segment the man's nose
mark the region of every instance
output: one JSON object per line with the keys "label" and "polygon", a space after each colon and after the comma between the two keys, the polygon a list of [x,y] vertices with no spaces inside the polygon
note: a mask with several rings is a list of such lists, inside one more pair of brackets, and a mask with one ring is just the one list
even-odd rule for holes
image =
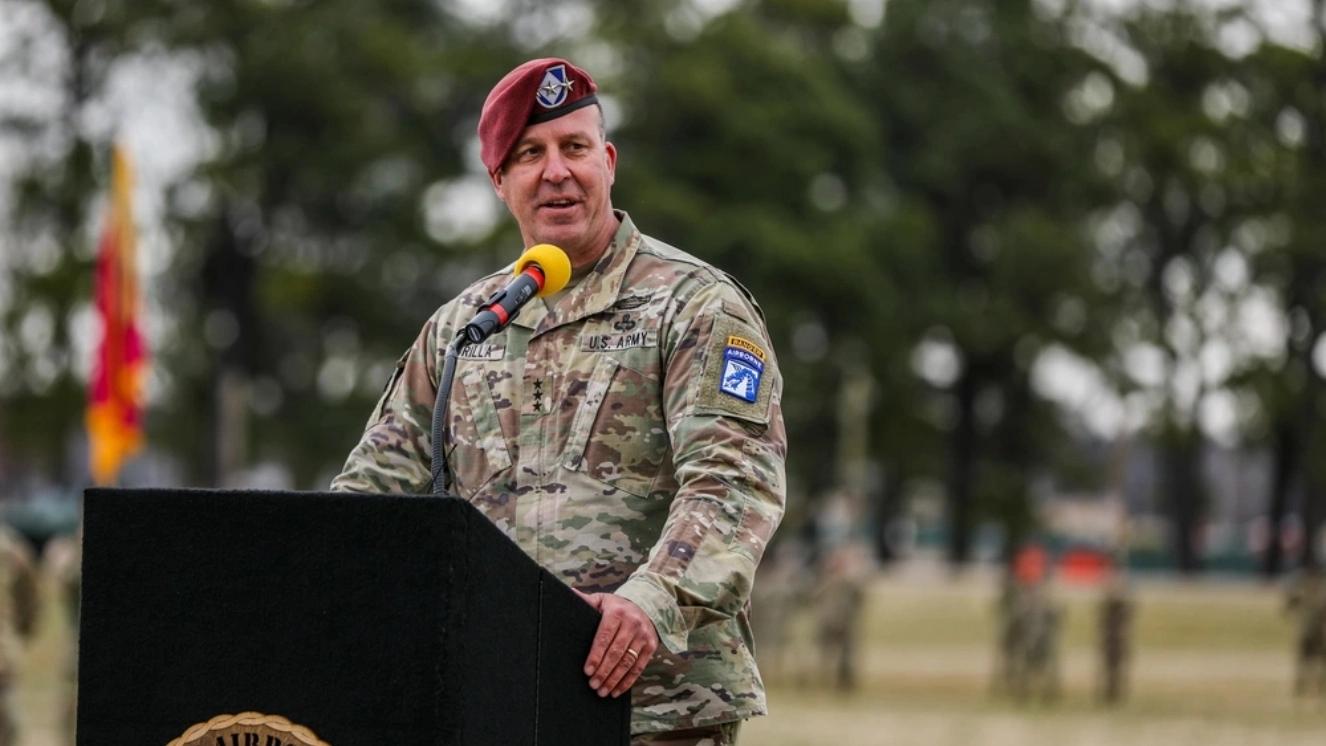
{"label": "man's nose", "polygon": [[544,165],[543,175],[543,179],[551,183],[556,184],[560,183],[570,177],[570,172],[564,159],[560,152],[554,149],[550,151]]}

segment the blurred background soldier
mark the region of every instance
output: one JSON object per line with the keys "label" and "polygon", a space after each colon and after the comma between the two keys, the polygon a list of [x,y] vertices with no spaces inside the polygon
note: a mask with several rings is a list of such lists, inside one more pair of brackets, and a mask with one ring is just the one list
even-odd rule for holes
{"label": "blurred background soldier", "polygon": [[868,549],[860,543],[848,543],[830,550],[823,556],[819,578],[814,594],[818,650],[822,677],[840,691],[852,691],[857,685],[857,670],[858,642],[864,598],[864,581],[869,572],[870,560]]}
{"label": "blurred background soldier", "polygon": [[1099,696],[1102,702],[1112,704],[1120,702],[1125,693],[1127,666],[1130,653],[1131,624],[1133,613],[1133,604],[1126,582],[1117,576],[1107,584],[1099,606],[1098,615],[1098,630],[1100,654]]}
{"label": "blurred background soldier", "polygon": [[1326,574],[1318,566],[1308,566],[1290,583],[1286,601],[1286,610],[1297,618],[1297,631],[1294,691],[1296,696],[1302,696],[1313,692],[1326,696]]}
{"label": "blurred background soldier", "polygon": [[69,629],[63,667],[62,694],[63,710],[60,717],[62,743],[73,746],[75,742],[77,691],[77,660],[81,582],[81,529],[76,535],[53,538],[47,545],[43,557],[43,563],[48,576],[55,585],[56,601],[59,611],[69,624]]}
{"label": "blurred background soldier", "polygon": [[16,678],[21,644],[31,637],[37,612],[37,583],[31,551],[26,542],[6,524],[0,524],[0,746],[12,746],[17,743],[17,728],[12,701],[12,689]]}
{"label": "blurred background soldier", "polygon": [[1044,701],[1057,699],[1060,687],[1058,650],[1062,612],[1050,597],[1048,559],[1044,550],[1038,547],[1028,547],[1017,554],[998,601],[999,620],[997,643],[996,686],[1007,690],[1019,701],[1036,695]]}
{"label": "blurred background soldier", "polygon": [[1015,672],[1013,695],[1020,700],[1035,696],[1046,702],[1057,699],[1060,690],[1059,657],[1058,651],[1062,612],[1050,597],[1048,585],[1044,580],[1023,586],[1018,596],[1018,613],[1022,630],[1015,659],[1018,663]]}
{"label": "blurred background soldier", "polygon": [[757,572],[757,580],[752,590],[752,623],[757,644],[756,655],[762,673],[767,681],[781,681],[798,670],[792,663],[798,660],[794,630],[809,605],[814,581],[810,566],[808,549],[803,542],[795,538],[787,538],[775,545],[766,555]]}
{"label": "blurred background soldier", "polygon": [[1013,658],[1017,651],[1022,630],[1019,617],[1016,613],[1017,606],[1018,583],[1014,572],[1005,572],[1002,576],[1000,587],[995,603],[995,660],[991,682],[991,694],[1013,691]]}
{"label": "blurred background soldier", "polygon": [[821,501],[815,519],[817,554],[815,588],[810,597],[814,605],[815,637],[818,656],[817,678],[844,692],[856,688],[858,641],[866,580],[873,568],[873,559],[868,543],[859,535],[861,500],[859,493],[844,488],[827,494]]}

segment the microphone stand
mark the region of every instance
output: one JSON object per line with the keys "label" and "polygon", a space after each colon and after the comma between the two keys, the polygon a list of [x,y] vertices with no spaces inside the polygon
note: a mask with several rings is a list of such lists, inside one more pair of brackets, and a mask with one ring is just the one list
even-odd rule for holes
{"label": "microphone stand", "polygon": [[548,276],[545,266],[553,268],[558,278],[554,283],[556,289],[563,287],[571,275],[570,261],[562,250],[549,244],[540,244],[527,250],[517,262],[517,277],[486,300],[479,313],[461,329],[447,347],[433,411],[432,432],[431,493],[442,496],[452,496],[452,474],[446,459],[445,439],[450,397],[459,351],[467,343],[477,344],[504,328],[525,303],[543,290]]}
{"label": "microphone stand", "polygon": [[433,412],[432,430],[431,493],[440,496],[454,496],[451,492],[452,478],[445,452],[445,438],[450,396],[459,350],[470,340],[463,328],[447,347]]}

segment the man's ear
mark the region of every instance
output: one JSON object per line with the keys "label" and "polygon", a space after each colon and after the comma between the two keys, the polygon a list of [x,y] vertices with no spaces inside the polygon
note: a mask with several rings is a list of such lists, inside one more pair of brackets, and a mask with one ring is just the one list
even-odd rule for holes
{"label": "man's ear", "polygon": [[490,181],[498,198],[504,203],[506,202],[504,191],[504,182],[503,184],[504,175],[501,169],[489,172]]}
{"label": "man's ear", "polygon": [[605,152],[607,160],[607,168],[609,177],[607,182],[611,187],[615,182],[615,167],[617,160],[617,151],[614,144],[610,141],[605,143]]}

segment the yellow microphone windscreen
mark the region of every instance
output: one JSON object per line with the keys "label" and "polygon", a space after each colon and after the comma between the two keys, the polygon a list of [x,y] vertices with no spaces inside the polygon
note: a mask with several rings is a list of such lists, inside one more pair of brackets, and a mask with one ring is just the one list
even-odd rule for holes
{"label": "yellow microphone windscreen", "polygon": [[564,288],[571,276],[572,268],[567,254],[559,247],[549,244],[538,244],[527,249],[515,263],[514,274],[518,275],[531,264],[537,264],[542,270],[545,277],[545,283],[538,294],[541,298],[555,293]]}

